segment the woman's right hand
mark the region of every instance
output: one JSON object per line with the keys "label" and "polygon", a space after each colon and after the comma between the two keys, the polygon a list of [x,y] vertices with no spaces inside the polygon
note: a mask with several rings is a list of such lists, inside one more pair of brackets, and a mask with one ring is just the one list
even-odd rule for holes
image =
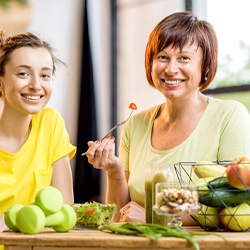
{"label": "woman's right hand", "polygon": [[109,173],[116,172],[118,171],[117,166],[121,165],[121,163],[120,159],[116,156],[115,155],[115,142],[114,144],[115,138],[112,136],[107,136],[103,141],[99,140],[95,141],[89,141],[88,144],[89,148],[87,151],[86,156],[88,157],[88,161],[94,168],[98,169],[102,169],[111,172]]}

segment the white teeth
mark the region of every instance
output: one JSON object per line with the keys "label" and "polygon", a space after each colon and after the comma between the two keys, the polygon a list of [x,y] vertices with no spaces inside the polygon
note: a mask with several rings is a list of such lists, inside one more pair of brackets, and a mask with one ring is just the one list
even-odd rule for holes
{"label": "white teeth", "polygon": [[40,99],[40,96],[23,96],[27,99],[36,100]]}
{"label": "white teeth", "polygon": [[180,80],[165,80],[165,83],[167,84],[176,85],[174,84],[178,84],[182,81]]}

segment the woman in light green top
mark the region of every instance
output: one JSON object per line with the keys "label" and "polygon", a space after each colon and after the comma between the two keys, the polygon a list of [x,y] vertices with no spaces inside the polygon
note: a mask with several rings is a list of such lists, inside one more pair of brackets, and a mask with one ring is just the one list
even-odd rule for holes
{"label": "woman in light green top", "polygon": [[[168,163],[173,164],[179,162],[196,162],[202,160],[212,161],[221,160],[229,160],[242,156],[250,156],[250,117],[246,108],[241,104],[235,101],[224,101],[207,97],[202,93],[210,84],[214,78],[217,68],[217,57],[218,49],[216,35],[212,26],[208,22],[200,20],[191,12],[177,12],[163,19],[151,32],[145,52],[145,60],[146,74],[149,84],[162,93],[166,99],[165,103],[135,115],[125,124],[119,149],[119,158],[114,155],[114,137],[109,137],[102,141],[90,142],[87,154],[89,161],[95,168],[104,169],[107,173],[107,186],[106,203],[117,203],[118,210],[125,211],[122,216],[118,213],[116,219],[122,221],[136,221],[145,222],[144,202],[145,198],[144,186],[147,169],[151,163]],[[193,224],[192,220],[186,218],[182,224]]]}

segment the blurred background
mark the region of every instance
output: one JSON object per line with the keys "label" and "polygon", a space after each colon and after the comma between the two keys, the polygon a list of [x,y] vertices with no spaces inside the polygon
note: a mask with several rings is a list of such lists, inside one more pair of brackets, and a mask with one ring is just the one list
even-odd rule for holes
{"label": "blurred background", "polygon": [[[0,28],[4,29],[6,34],[13,34],[26,31],[33,32],[41,38],[51,43],[56,50],[58,57],[66,63],[67,67],[59,67],[54,78],[53,96],[48,106],[56,108],[62,115],[71,138],[72,143],[78,147],[78,151],[72,162],[72,169],[74,177],[75,202],[81,203],[93,200],[104,202],[105,186],[105,174],[98,170],[93,169],[88,163],[86,157],[81,156],[81,153],[87,150],[87,141],[99,139],[115,124],[127,118],[130,112],[128,106],[132,102],[138,106],[138,112],[163,102],[164,98],[158,92],[148,85],[144,70],[144,51],[149,34],[156,24],[164,17],[174,12],[188,10],[194,11],[198,17],[207,20],[213,24],[219,40],[219,66],[216,78],[211,86],[205,93],[222,99],[235,99],[245,104],[250,111],[250,34],[248,30],[248,11],[250,7],[250,0],[106,0],[0,0]],[[114,132],[118,146],[121,128]]]}

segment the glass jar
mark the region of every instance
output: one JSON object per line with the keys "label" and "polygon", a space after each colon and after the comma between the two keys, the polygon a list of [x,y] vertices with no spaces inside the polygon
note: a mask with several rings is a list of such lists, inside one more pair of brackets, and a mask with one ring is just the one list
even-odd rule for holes
{"label": "glass jar", "polygon": [[[174,179],[173,175],[171,171],[171,166],[168,164],[164,164],[160,165],[157,165],[157,168],[154,174],[152,181],[152,209],[155,203],[155,192],[156,194],[155,188],[157,183],[163,183],[174,184]],[[152,214],[152,223],[162,225],[167,225],[171,224],[173,217],[168,215],[161,215],[157,214],[153,209]]]}
{"label": "glass jar", "polygon": [[152,211],[153,213],[152,207],[153,203],[152,198],[153,191],[152,193],[152,183],[154,175],[157,169],[157,165],[153,164],[151,166],[150,164],[149,170],[148,170],[145,182],[145,215],[146,223],[152,223]]}
{"label": "glass jar", "polygon": [[159,224],[166,225],[168,221],[169,220],[167,216],[160,216],[156,214],[153,210],[153,206],[155,202],[154,198],[155,196],[155,184],[159,182],[166,182],[170,184],[175,182],[174,181],[173,174],[172,174],[170,165],[166,164],[151,164],[149,170],[148,170],[145,182],[145,215],[146,223],[154,223]]}

